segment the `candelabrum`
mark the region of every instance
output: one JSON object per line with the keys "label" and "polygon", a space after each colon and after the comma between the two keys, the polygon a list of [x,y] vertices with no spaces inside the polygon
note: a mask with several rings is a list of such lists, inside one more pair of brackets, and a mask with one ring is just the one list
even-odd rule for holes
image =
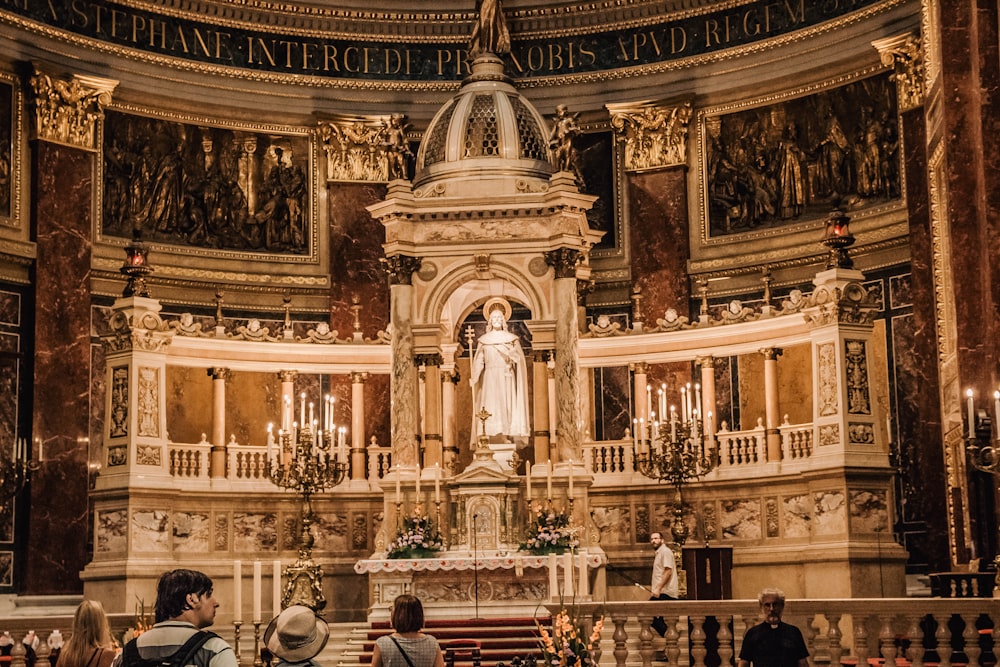
{"label": "candelabrum", "polygon": [[711,447],[711,440],[705,437],[703,425],[696,409],[678,417],[672,410],[670,424],[654,422],[648,426],[648,432],[637,438],[638,445],[634,453],[636,470],[646,477],[671,484],[676,490],[671,531],[675,543],[681,547],[686,541],[689,533],[684,517],[683,486],[702,477],[714,468],[716,456]]}
{"label": "candelabrum", "polygon": [[23,439],[15,439],[10,458],[0,459],[0,507],[4,506],[21,491],[33,471],[37,470],[39,466],[37,462],[27,458],[27,442]]}
{"label": "candelabrum", "polygon": [[266,473],[271,482],[280,487],[293,490],[300,494],[302,500],[300,513],[301,521],[297,561],[284,569],[286,583],[281,606],[303,605],[319,612],[325,605],[326,601],[322,591],[322,569],[311,557],[314,540],[311,529],[315,519],[311,505],[311,495],[337,486],[343,482],[348,472],[347,452],[343,444],[343,430],[340,431],[340,444],[334,448],[336,429],[314,429],[307,425],[301,429],[294,424],[291,429],[279,431],[278,453],[272,457],[273,436],[269,433]]}

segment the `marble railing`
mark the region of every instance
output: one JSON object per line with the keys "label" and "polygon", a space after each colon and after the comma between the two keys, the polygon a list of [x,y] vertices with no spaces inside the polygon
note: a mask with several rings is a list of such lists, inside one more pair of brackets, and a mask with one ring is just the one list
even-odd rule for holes
{"label": "marble railing", "polygon": [[[811,667],[866,664],[894,667],[935,665],[941,667],[996,665],[1000,630],[1000,600],[992,598],[875,598],[871,599],[794,599],[788,601],[783,619],[801,629],[809,651]],[[686,667],[735,667],[746,629],[758,621],[758,606],[755,600],[683,600],[666,602],[633,602],[577,603],[572,607],[589,637],[594,619],[604,617],[604,629],[596,648],[596,663],[603,667],[650,667],[661,650],[667,661],[655,660],[657,666]],[[68,639],[73,619],[68,615],[34,615],[0,618],[0,630],[6,630],[15,641],[12,667],[20,667],[25,654],[21,640],[33,630],[38,632],[37,659],[50,655],[48,640],[55,630]],[[109,614],[113,635],[119,638],[134,621],[133,615]],[[663,615],[668,631],[663,639],[649,627],[654,616]],[[233,644],[233,627],[221,624],[211,629]],[[250,664],[252,657],[245,635],[242,641],[242,664]],[[557,613],[561,605],[546,605],[548,613]],[[547,613],[539,608],[537,616]]]}
{"label": "marble railing", "polygon": [[[720,457],[716,469],[705,478],[708,482],[714,477],[726,477],[734,473],[744,477],[775,475],[773,465],[767,463],[765,431],[761,425],[754,429],[742,431],[729,431],[724,428],[716,434]],[[594,477],[594,487],[626,484],[640,476],[635,469],[633,441],[625,440],[589,441],[582,444],[584,464]],[[209,463],[212,445],[204,441],[195,444],[169,443],[168,458],[171,477],[209,480]],[[256,445],[243,445],[231,442],[226,446],[227,476],[230,480],[249,482],[265,479],[266,447]],[[789,425],[786,420],[779,428],[784,466],[806,465],[812,452],[812,424]],[[368,479],[381,479],[391,468],[391,448],[371,444],[366,450],[367,456],[366,474]]]}
{"label": "marble railing", "polygon": [[[878,664],[886,667],[936,665],[942,667],[996,665],[999,639],[1000,600],[989,598],[880,598],[868,599],[789,600],[783,619],[803,630],[812,666]],[[591,619],[604,617],[604,630],[598,646],[600,665],[622,667],[636,665],[651,667],[657,652],[662,651],[670,665],[733,667],[737,662],[745,630],[760,620],[756,600],[696,601],[685,600],[668,602],[631,602],[578,604],[573,608],[584,622],[585,636],[591,634]],[[649,627],[654,616],[662,615],[668,628],[663,639]],[[557,605],[547,605],[552,614],[561,608]]]}

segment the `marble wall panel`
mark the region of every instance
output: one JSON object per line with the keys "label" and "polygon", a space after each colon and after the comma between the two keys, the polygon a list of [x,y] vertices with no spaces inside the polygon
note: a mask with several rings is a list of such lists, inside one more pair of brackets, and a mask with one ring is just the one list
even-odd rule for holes
{"label": "marble wall panel", "polygon": [[296,549],[299,542],[299,538],[301,530],[299,521],[297,516],[288,515],[284,515],[281,522],[280,541],[282,551],[292,551]]}
{"label": "marble wall panel", "polygon": [[641,308],[643,320],[652,323],[663,316],[668,308],[674,308],[681,315],[689,313],[690,292],[687,271],[687,262],[690,256],[685,169],[672,168],[654,172],[629,174],[628,181],[630,219],[627,224],[631,259],[631,271],[643,297]]}
{"label": "marble wall panel", "polygon": [[810,528],[812,504],[808,495],[799,495],[787,496],[782,499],[782,536],[788,538],[804,538],[809,536]]}
{"label": "marble wall panel", "polygon": [[167,431],[169,440],[178,443],[197,443],[202,441],[203,435],[206,441],[211,440],[213,430],[212,415],[213,406],[212,389],[212,378],[208,376],[205,368],[174,366],[167,366],[165,378]]}
{"label": "marble wall panel", "polygon": [[266,436],[268,423],[280,424],[282,398],[280,377],[275,373],[265,373],[245,371],[231,371],[230,377],[226,382],[226,435],[227,441],[234,435],[238,444],[264,445],[267,441]]}
{"label": "marble wall panel", "polygon": [[251,513],[247,512],[233,512],[233,549],[234,553],[266,551],[276,551],[278,543],[278,518],[276,513],[270,512]]}
{"label": "marble wall panel", "polygon": [[230,524],[228,514],[220,513],[215,516],[214,527],[214,547],[216,551],[228,551],[231,543],[230,534]]}
{"label": "marble wall panel", "polygon": [[9,543],[14,541],[15,537],[15,524],[14,519],[18,505],[16,497],[3,504],[0,508],[0,542]]}
{"label": "marble wall panel", "polygon": [[95,552],[102,553],[124,553],[128,545],[128,530],[127,509],[112,509],[110,510],[99,510],[96,514],[96,521]]}
{"label": "marble wall panel", "polygon": [[723,540],[760,539],[762,535],[762,514],[761,503],[759,499],[731,499],[722,501],[719,521]]}
{"label": "marble wall panel", "polygon": [[358,316],[364,338],[373,338],[379,330],[385,330],[389,320],[389,295],[388,280],[380,261],[384,256],[382,245],[385,239],[384,227],[367,212],[366,206],[382,201],[386,194],[386,187],[379,183],[330,183],[327,189],[327,207],[330,229],[330,272],[332,276],[330,326],[344,337],[354,331],[354,312],[350,309],[356,303],[361,306]]}
{"label": "marble wall panel", "polygon": [[847,515],[846,498],[844,492],[839,490],[818,491],[813,494],[813,530],[815,535],[824,535],[841,534],[847,531]]}
{"label": "marble wall panel", "polygon": [[730,426],[731,430],[747,430],[756,428],[758,418],[762,424],[765,417],[765,405],[766,399],[764,391],[763,372],[764,359],[762,354],[746,354],[735,357],[738,369],[738,399],[740,407],[740,425]]}
{"label": "marble wall panel", "polygon": [[131,527],[131,553],[146,552],[169,551],[170,547],[170,518],[169,513],[163,510],[136,510],[132,512]]}
{"label": "marble wall panel", "polygon": [[596,440],[610,440],[624,438],[625,429],[632,429],[631,376],[627,366],[594,369],[595,383],[595,413],[593,417],[594,427],[592,437]]}
{"label": "marble wall panel", "polygon": [[0,290],[0,324],[14,326],[19,326],[21,322],[21,294],[14,292]]}
{"label": "marble wall panel", "polygon": [[26,552],[34,555],[25,562],[23,594],[78,594],[83,588],[78,574],[86,564],[89,527],[87,458],[90,429],[91,351],[90,295],[93,159],[91,153],[45,142],[35,143],[32,180],[35,194],[36,250],[34,340],[32,441],[37,444],[32,454],[42,457],[42,467],[33,475],[30,487],[32,514]]}
{"label": "marble wall panel", "polygon": [[14,551],[0,551],[0,586],[12,586],[14,582],[13,580],[14,564]]}
{"label": "marble wall panel", "polygon": [[313,534],[316,540],[316,548],[322,551],[337,553],[350,552],[349,529],[348,519],[346,515],[330,512],[317,513],[313,529]]}
{"label": "marble wall panel", "polygon": [[715,424],[720,427],[724,420],[731,429],[738,418],[739,412],[739,406],[734,401],[734,365],[736,361],[736,357],[719,357],[714,360],[716,391],[716,406],[717,410]]}
{"label": "marble wall panel", "polygon": [[850,529],[852,533],[860,533],[883,532],[889,528],[889,510],[887,500],[887,492],[883,489],[849,489],[849,501],[848,505]]}
{"label": "marble wall panel", "polygon": [[615,506],[591,506],[591,516],[600,536],[599,540],[600,544],[606,546],[629,545],[633,544],[631,508],[626,504]]}
{"label": "marble wall panel", "polygon": [[172,519],[173,549],[179,553],[208,553],[211,549],[211,527],[209,514],[201,512],[174,512]]}

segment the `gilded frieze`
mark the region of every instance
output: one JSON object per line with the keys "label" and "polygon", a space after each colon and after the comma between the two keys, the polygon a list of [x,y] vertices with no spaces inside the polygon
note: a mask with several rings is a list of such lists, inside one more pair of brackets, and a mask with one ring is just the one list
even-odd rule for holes
{"label": "gilded frieze", "polygon": [[836,353],[833,343],[824,343],[817,347],[819,393],[819,414],[824,417],[838,414],[838,407],[837,388],[839,384],[837,380]]}
{"label": "gilded frieze", "polygon": [[0,71],[0,226],[17,228],[21,226],[20,215],[21,202],[22,146],[23,142],[21,117],[22,101],[21,89],[15,76]]}
{"label": "gilded frieze", "polygon": [[99,162],[98,240],[115,243],[139,230],[144,240],[184,248],[185,254],[289,262],[314,260],[317,255],[315,141],[309,129],[259,125],[220,125],[216,120],[146,115],[139,108],[123,107],[107,111],[101,138],[103,157]]}
{"label": "gilded frieze", "polygon": [[139,367],[138,372],[137,402],[138,422],[138,436],[159,437],[160,433],[159,428],[159,369],[151,367]]}
{"label": "gilded frieze", "polygon": [[871,407],[866,345],[864,340],[844,340],[845,350],[845,367],[847,386],[847,414],[871,415]]}
{"label": "gilded frieze", "polygon": [[[109,427],[109,438],[124,437],[128,435],[129,401],[129,393],[128,366],[112,367],[111,376],[111,403],[109,413],[110,420]],[[109,452],[109,465],[113,465]],[[116,465],[125,464],[124,460]]]}

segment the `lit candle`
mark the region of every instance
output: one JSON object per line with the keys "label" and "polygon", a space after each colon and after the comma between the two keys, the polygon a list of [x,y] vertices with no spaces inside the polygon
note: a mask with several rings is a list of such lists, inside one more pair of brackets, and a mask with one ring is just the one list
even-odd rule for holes
{"label": "lit candle", "polygon": [[670,408],[670,415],[671,437],[671,441],[676,440],[676,426],[677,416],[675,406],[671,405]]}
{"label": "lit candle", "polygon": [[995,418],[994,423],[996,426],[998,435],[1000,435],[1000,391],[994,391],[994,398]]}
{"label": "lit candle", "polygon": [[236,559],[233,564],[233,604],[234,608],[233,615],[236,622],[242,622],[242,565],[241,560]]}
{"label": "lit candle", "polygon": [[[435,503],[441,503],[440,485],[442,470],[439,462],[435,466],[434,486],[435,492]],[[530,466],[529,468],[529,498],[530,496]]]}
{"label": "lit candle", "polygon": [[652,408],[652,398],[651,385],[647,384],[646,390],[647,396],[647,400],[644,409],[643,413],[638,416],[644,419]]}
{"label": "lit candle", "polygon": [[272,458],[274,444],[273,423],[268,423],[267,430],[267,452],[266,454],[268,463]]}
{"label": "lit candle", "polygon": [[398,505],[401,501],[401,482],[400,478],[401,476],[400,471],[398,465],[396,466],[395,493],[395,501]]}
{"label": "lit candle", "polygon": [[639,445],[639,419],[633,419],[633,434],[632,432],[633,440],[633,447],[635,451],[638,451]]}
{"label": "lit candle", "polygon": [[713,411],[709,411],[707,415],[706,431],[706,435],[710,440],[714,434]]}
{"label": "lit candle", "polygon": [[261,621],[261,596],[262,592],[261,588],[262,578],[261,562],[258,560],[253,560],[253,611],[252,622],[258,625]]}
{"label": "lit candle", "polygon": [[680,411],[681,417],[682,422],[687,420],[688,416],[687,399],[686,388],[681,386],[680,390],[681,400],[681,407]]}
{"label": "lit candle", "polygon": [[967,399],[968,421],[968,436],[971,440],[975,438],[975,423],[974,410],[973,391],[970,387],[966,392]]}
{"label": "lit candle", "polygon": [[301,393],[300,412],[300,417],[299,424],[306,424],[305,417],[305,400],[306,396],[305,392]]}
{"label": "lit candle", "polygon": [[529,507],[532,496],[531,469],[531,463],[529,460],[526,464],[526,495]]}
{"label": "lit candle", "polygon": [[552,496],[552,468],[551,459],[549,459],[547,463],[546,488],[546,499],[551,500]]}
{"label": "lit candle", "polygon": [[568,491],[568,497],[571,501],[574,497],[574,481],[573,466],[573,462],[571,459],[569,462]]}
{"label": "lit candle", "polygon": [[667,387],[666,383],[661,383],[661,391],[659,405],[659,412],[662,416],[666,411],[666,393]]}
{"label": "lit candle", "polygon": [[420,501],[420,485],[421,469],[419,463],[416,468],[415,489],[415,494],[417,503]]}
{"label": "lit candle", "polygon": [[317,422],[314,417],[314,404],[311,400],[309,403],[309,422],[313,427],[315,429]]}
{"label": "lit candle", "polygon": [[281,567],[281,560],[274,560],[273,564],[272,585],[272,618],[278,616],[281,610],[281,584],[282,580]]}

